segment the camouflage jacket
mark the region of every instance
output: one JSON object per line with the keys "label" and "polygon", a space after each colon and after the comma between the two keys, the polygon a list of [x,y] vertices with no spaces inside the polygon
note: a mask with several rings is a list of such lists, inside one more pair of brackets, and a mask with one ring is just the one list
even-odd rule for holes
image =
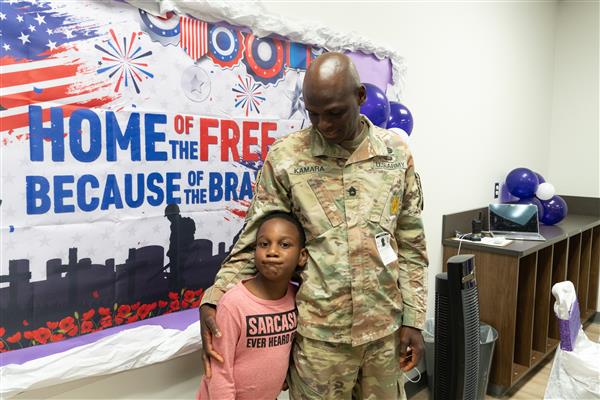
{"label": "camouflage jacket", "polygon": [[[273,144],[257,179],[255,195],[247,215],[245,226],[237,242],[216,276],[215,283],[206,293],[202,303],[216,304],[223,293],[240,281],[254,275],[253,250],[258,223],[264,215],[276,211],[294,212],[306,231],[309,261],[300,274],[302,283],[296,298],[299,315],[298,333],[312,339],[358,345],[379,339],[394,332],[402,325],[423,329],[427,297],[427,256],[421,215],[422,195],[419,179],[414,170],[413,159],[406,145],[397,134],[374,126],[365,118],[369,128],[368,136],[352,154],[339,146],[330,144],[312,127],[287,135]],[[376,244],[383,234],[398,260],[384,264]]]}

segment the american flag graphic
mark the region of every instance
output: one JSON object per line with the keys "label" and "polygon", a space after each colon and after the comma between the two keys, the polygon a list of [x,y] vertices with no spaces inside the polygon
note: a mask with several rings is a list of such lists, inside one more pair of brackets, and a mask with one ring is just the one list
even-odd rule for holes
{"label": "american flag graphic", "polygon": [[208,50],[208,23],[192,18],[181,16],[180,19],[180,28],[181,32],[180,45],[192,59],[197,60],[206,54]]}
{"label": "american flag graphic", "polygon": [[97,91],[111,83],[90,80],[89,75],[95,72],[95,66],[88,67],[77,51],[77,44],[83,41],[92,40],[99,35],[94,29],[70,20],[68,15],[53,9],[50,2],[29,2],[12,0],[0,4],[0,129],[4,146],[15,140],[27,139],[29,121],[28,112],[29,105],[36,104],[43,108],[43,121],[50,120],[50,106],[62,106],[64,118],[68,117],[75,109],[82,107],[88,108],[99,107],[112,101],[114,97],[99,97]]}

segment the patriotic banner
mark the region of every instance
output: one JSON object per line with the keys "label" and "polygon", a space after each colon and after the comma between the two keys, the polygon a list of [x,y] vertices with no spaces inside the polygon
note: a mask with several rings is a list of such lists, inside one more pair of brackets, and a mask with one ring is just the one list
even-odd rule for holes
{"label": "patriotic banner", "polygon": [[180,17],[181,34],[180,41],[180,45],[192,59],[197,60],[206,54],[208,50],[208,23],[193,18],[185,17]]}
{"label": "patriotic banner", "polygon": [[308,125],[301,90],[305,70],[324,49],[287,40],[280,36],[256,37],[251,30],[222,23],[210,23],[189,15],[168,14],[158,17],[120,1],[10,1],[2,1],[0,15],[0,127],[1,171],[0,352],[8,354],[154,318],[196,308],[238,233],[253,195],[254,181],[271,144],[278,138]]}

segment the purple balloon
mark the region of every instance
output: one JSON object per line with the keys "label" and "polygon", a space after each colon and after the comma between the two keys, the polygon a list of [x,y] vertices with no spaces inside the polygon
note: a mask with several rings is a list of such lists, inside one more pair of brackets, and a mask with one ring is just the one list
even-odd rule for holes
{"label": "purple balloon", "polygon": [[380,127],[385,128],[387,123],[390,112],[390,106],[387,98],[382,90],[373,84],[367,83],[363,83],[366,89],[366,101],[360,106],[361,113],[368,117],[372,123]]}
{"label": "purple balloon", "polygon": [[391,101],[389,102],[390,108],[390,113],[387,122],[386,129],[395,128],[399,128],[405,131],[409,135],[411,134],[413,127],[413,120],[411,112],[402,104],[398,102]]}
{"label": "purple balloon", "polygon": [[512,204],[533,204],[537,206],[538,210],[538,220],[541,221],[544,215],[545,211],[543,206],[540,200],[536,197],[531,197],[533,198],[522,199],[512,202]]}
{"label": "purple balloon", "polygon": [[539,185],[538,179],[536,175],[532,170],[525,168],[516,168],[509,172],[506,178],[506,184],[508,189],[511,194],[521,199],[534,197],[535,194]]}
{"label": "purple balloon", "polygon": [[545,201],[544,200],[540,200],[544,209],[544,216],[540,221],[546,225],[553,225],[561,221],[566,216],[568,212],[568,208],[566,202],[560,196],[556,195],[550,199]]}
{"label": "purple balloon", "polygon": [[546,182],[544,178],[539,173],[535,172],[536,175],[538,179],[539,184],[541,184],[545,182]]}
{"label": "purple balloon", "polygon": [[503,203],[510,203],[515,202],[519,200],[519,198],[514,196],[509,192],[507,187],[505,183],[501,183],[500,194],[500,202]]}

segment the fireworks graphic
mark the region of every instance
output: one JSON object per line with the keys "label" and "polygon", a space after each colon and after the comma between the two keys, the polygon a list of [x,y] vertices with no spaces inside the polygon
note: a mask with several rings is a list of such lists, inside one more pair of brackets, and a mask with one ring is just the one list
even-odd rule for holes
{"label": "fireworks graphic", "polygon": [[[140,45],[132,52],[136,38],[136,33],[132,33],[131,37],[128,45],[126,36],[122,36],[122,47],[117,38],[114,31],[110,28],[110,32],[112,39],[107,40],[108,50],[97,44],[94,47],[105,54],[98,63],[103,67],[98,68],[97,73],[101,74],[109,71],[109,78],[118,77],[115,86],[114,91],[118,93],[124,80],[124,86],[128,87],[131,82],[135,89],[136,93],[140,93],[139,83],[141,82],[144,74],[151,79],[155,76],[144,68],[149,64],[137,61],[152,54],[152,50],[144,53]],[[103,66],[105,62],[108,66]]]}
{"label": "fireworks graphic", "polygon": [[262,95],[261,87],[262,89],[262,84],[254,82],[251,76],[246,76],[245,81],[239,74],[237,79],[241,82],[236,84],[231,90],[236,93],[235,98],[235,107],[245,109],[245,115],[248,116],[249,112],[255,111],[260,114],[259,105],[267,99]]}

